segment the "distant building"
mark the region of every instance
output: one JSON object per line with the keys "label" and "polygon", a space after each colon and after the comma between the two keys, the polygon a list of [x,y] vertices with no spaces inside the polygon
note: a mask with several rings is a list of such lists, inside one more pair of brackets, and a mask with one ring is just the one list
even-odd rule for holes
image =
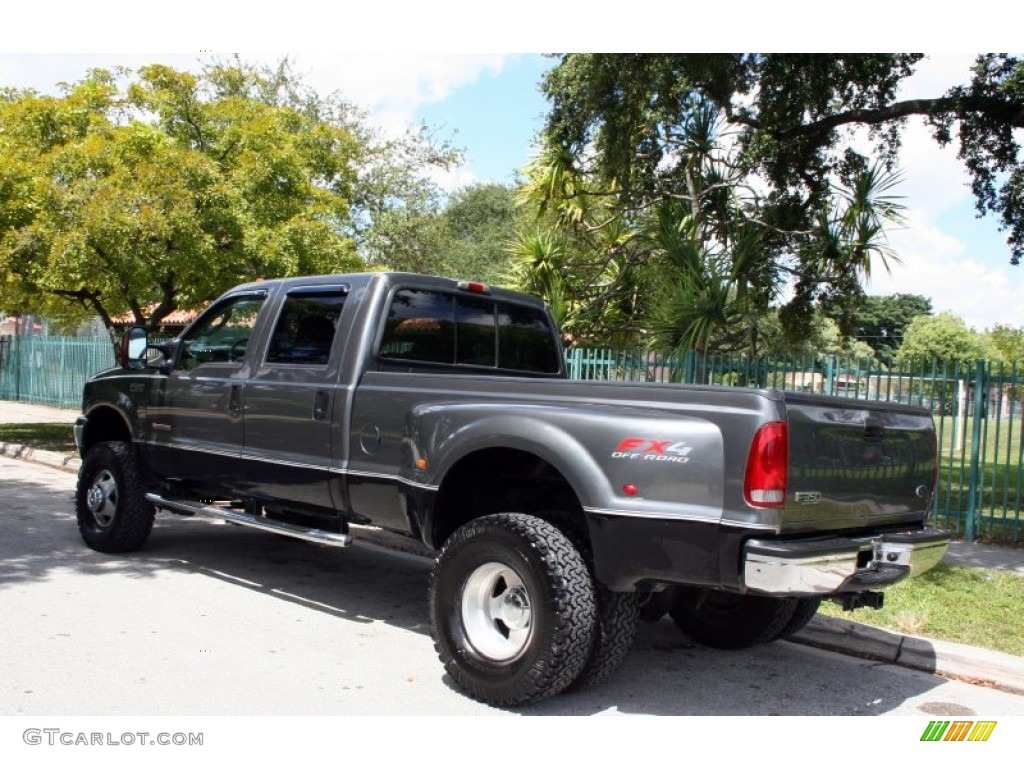
{"label": "distant building", "polygon": [[[176,310],[163,318],[158,327],[159,332],[173,336],[178,334],[199,315],[202,310]],[[124,314],[111,318],[114,329],[122,329],[137,325],[133,314],[129,312]],[[155,308],[155,304],[146,308],[147,312]]]}
{"label": "distant building", "polygon": [[45,324],[36,321],[32,316],[23,317],[15,316],[4,316],[0,323],[0,336],[40,336],[45,334]]}

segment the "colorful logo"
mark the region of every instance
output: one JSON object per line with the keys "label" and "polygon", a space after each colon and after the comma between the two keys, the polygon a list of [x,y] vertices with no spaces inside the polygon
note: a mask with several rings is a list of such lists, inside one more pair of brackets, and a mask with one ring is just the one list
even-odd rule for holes
{"label": "colorful logo", "polygon": [[611,454],[612,459],[633,459],[645,461],[657,461],[679,463],[686,463],[690,461],[689,455],[693,448],[685,442],[674,442],[670,440],[660,440],[644,437],[626,437],[620,441],[615,450]]}
{"label": "colorful logo", "polygon": [[920,740],[925,741],[987,741],[992,733],[996,725],[996,721],[930,721]]}

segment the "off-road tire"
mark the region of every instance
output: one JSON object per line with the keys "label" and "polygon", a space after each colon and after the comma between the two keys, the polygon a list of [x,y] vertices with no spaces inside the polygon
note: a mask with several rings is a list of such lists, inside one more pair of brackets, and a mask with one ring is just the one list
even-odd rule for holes
{"label": "off-road tire", "polygon": [[791,618],[778,634],[772,640],[778,640],[787,639],[804,628],[816,614],[822,601],[820,598],[795,598],[796,608]]}
{"label": "off-road tire", "polygon": [[613,592],[602,585],[596,583],[597,619],[593,644],[590,656],[582,672],[570,686],[571,691],[604,682],[619,668],[630,652],[638,630],[640,605],[638,593]]}
{"label": "off-road tire", "polygon": [[132,445],[121,441],[110,441],[97,444],[89,450],[81,465],[75,499],[78,528],[85,543],[94,550],[107,553],[123,553],[138,549],[145,543],[152,529],[156,509],[146,500],[141,472]]}
{"label": "off-road tire", "polygon": [[734,650],[751,647],[772,641],[784,630],[796,611],[796,600],[756,595],[741,595],[712,590],[678,588],[669,612],[678,628],[700,644],[719,649]]}
{"label": "off-road tire", "polygon": [[511,706],[537,701],[559,693],[575,681],[590,658],[598,615],[593,582],[583,557],[564,534],[549,523],[527,514],[503,513],[474,519],[454,532],[445,543],[430,578],[429,593],[432,638],[441,661],[454,684],[472,698],[492,705]]}

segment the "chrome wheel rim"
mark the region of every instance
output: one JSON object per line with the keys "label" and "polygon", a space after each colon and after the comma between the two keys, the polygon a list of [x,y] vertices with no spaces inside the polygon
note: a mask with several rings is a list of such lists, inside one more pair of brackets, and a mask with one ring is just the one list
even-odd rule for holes
{"label": "chrome wheel rim", "polygon": [[96,524],[102,528],[108,527],[112,522],[116,514],[119,495],[116,480],[109,470],[104,469],[97,474],[86,494],[86,505]]}
{"label": "chrome wheel rim", "polygon": [[509,661],[520,655],[528,645],[532,632],[532,604],[529,592],[523,580],[515,570],[501,563],[487,563],[474,570],[467,580],[462,592],[461,605],[461,617],[468,641],[479,654],[496,661]]}

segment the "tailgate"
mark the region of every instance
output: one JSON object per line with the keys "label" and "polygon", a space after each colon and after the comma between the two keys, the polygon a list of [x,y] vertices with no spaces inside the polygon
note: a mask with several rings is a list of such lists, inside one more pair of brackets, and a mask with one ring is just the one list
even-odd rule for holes
{"label": "tailgate", "polygon": [[789,438],[789,463],[788,490],[782,525],[783,531],[864,528],[922,521],[930,507],[937,465],[935,435],[931,414],[923,408],[898,404],[785,393]]}

